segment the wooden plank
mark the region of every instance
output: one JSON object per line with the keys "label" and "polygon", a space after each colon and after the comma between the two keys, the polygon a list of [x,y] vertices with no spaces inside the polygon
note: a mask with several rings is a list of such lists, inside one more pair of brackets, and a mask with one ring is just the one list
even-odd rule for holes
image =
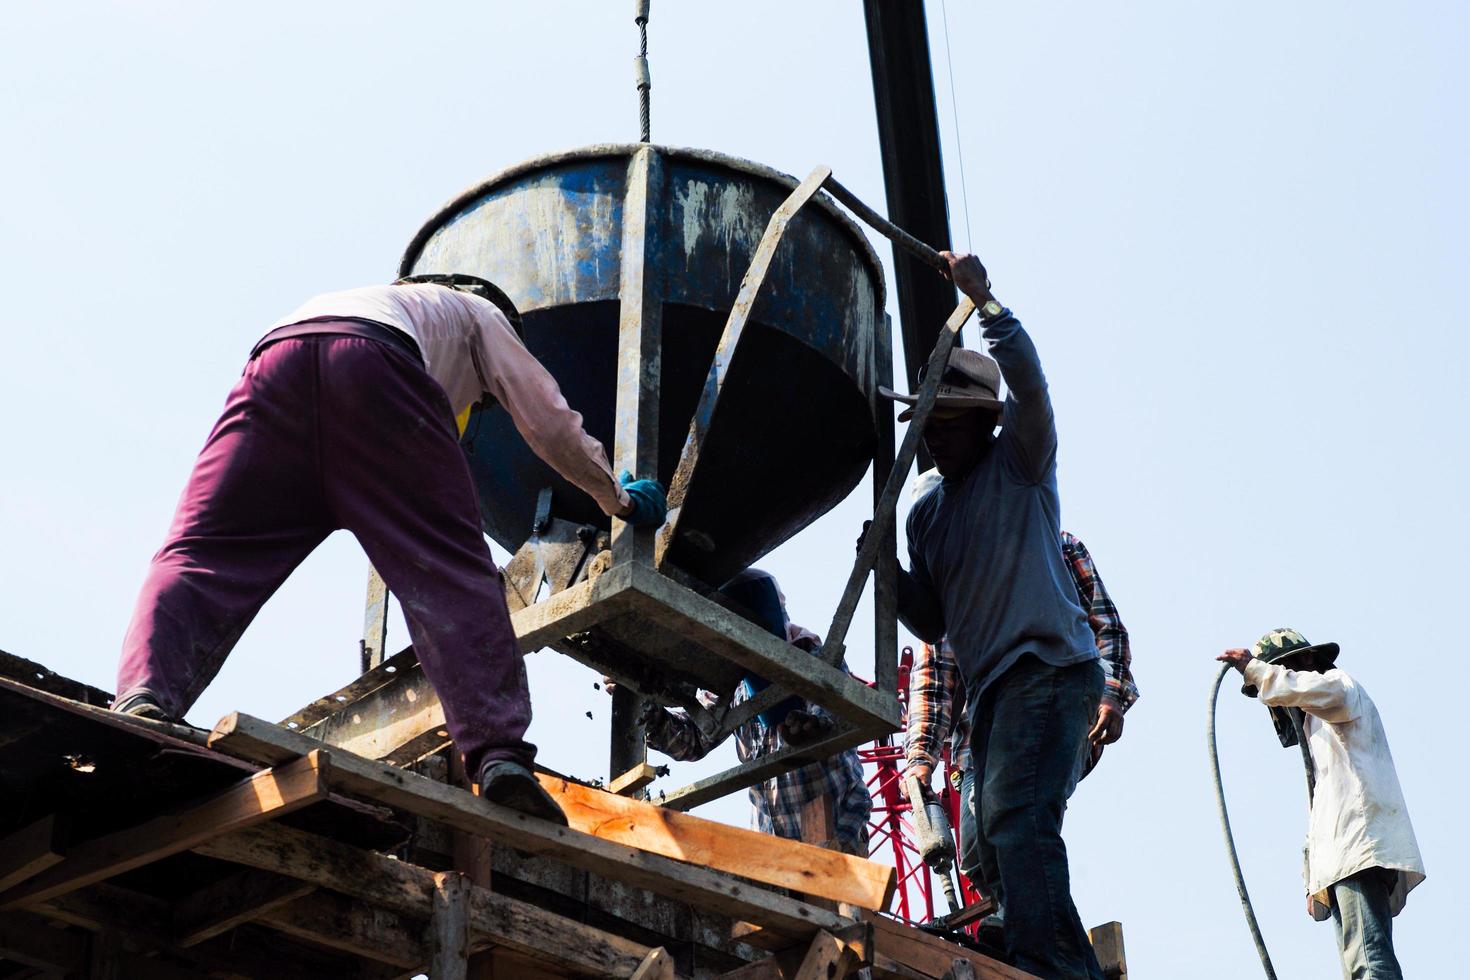
{"label": "wooden plank", "polygon": [[1121,922],[1112,921],[1089,930],[1089,937],[1104,974],[1111,980],[1127,980],[1127,969]]}
{"label": "wooden plank", "polygon": [[934,980],[931,977],[893,959],[889,956],[881,952],[875,952],[870,968],[875,980]]}
{"label": "wooden plank", "polygon": [[0,917],[0,960],[13,961],[34,968],[60,974],[72,973],[81,970],[85,946],[82,936],[75,932],[57,928],[40,916],[23,912],[11,912]]}
{"label": "wooden plank", "polygon": [[793,980],[845,980],[859,965],[859,956],[853,948],[829,933],[822,931],[813,938],[800,964],[794,972]]}
{"label": "wooden plank", "polygon": [[469,911],[470,882],[464,874],[457,872],[447,872],[434,875],[434,888],[431,898],[430,926],[428,931],[430,952],[429,980],[466,980],[470,950]]}
{"label": "wooden plank", "polygon": [[175,814],[158,817],[143,824],[77,845],[63,862],[0,896],[0,910],[36,904],[188,849],[205,840],[282,815],[326,797],[330,767],[326,753],[314,750],[280,768],[263,770],[198,805]]}
{"label": "wooden plank", "polygon": [[955,959],[963,959],[969,963],[980,980],[1035,980],[1033,975],[881,915],[866,913],[864,918],[873,925],[875,963],[883,957],[931,977],[941,977],[952,968]]}
{"label": "wooden plank", "polygon": [[237,977],[269,976],[274,980],[318,980],[323,976],[340,975],[340,959],[283,937],[269,948],[259,941],[270,933],[245,924],[236,935],[206,941],[187,950],[174,944],[171,906],[161,899],[104,882],[50,900],[38,908],[46,917],[91,931],[113,930],[139,946],[163,952],[208,972],[218,972]]}
{"label": "wooden plank", "polygon": [[418,970],[428,961],[429,955],[423,941],[422,923],[397,913],[373,907],[327,891],[318,891],[285,907],[272,909],[261,916],[259,922],[285,934],[407,970]]}
{"label": "wooden plank", "polygon": [[675,965],[674,958],[665,947],[660,946],[650,951],[648,955],[631,976],[630,980],[675,980]]}
{"label": "wooden plank", "polygon": [[179,947],[186,948],[228,931],[243,923],[251,921],[279,907],[290,903],[314,890],[315,886],[289,878],[249,869],[194,891],[174,905],[173,918]]}
{"label": "wooden plank", "polygon": [[545,963],[539,962],[523,954],[497,947],[484,954],[489,964],[489,980],[566,980],[569,974],[560,970],[549,969]]}
{"label": "wooden plank", "polygon": [[110,930],[103,930],[93,935],[90,940],[88,976],[89,980],[122,980],[123,970],[123,949],[121,936]]}
{"label": "wooden plank", "polygon": [[719,975],[720,980],[783,980],[783,972],[781,964],[777,956],[774,954]]}
{"label": "wooden plank", "polygon": [[[522,850],[556,857],[592,871],[700,907],[798,937],[809,935],[818,928],[841,929],[852,921],[710,869],[684,863],[550,823],[486,801],[404,770],[342,752],[333,757],[331,781],[342,792],[367,798],[423,816],[464,832],[492,838]],[[222,751],[266,764],[310,750],[314,743],[309,739],[247,715],[237,714],[224,718],[211,735],[210,745]]]}
{"label": "wooden plank", "polygon": [[48,815],[0,840],[0,894],[46,870],[62,860],[63,856],[54,849],[55,821],[54,816]]}
{"label": "wooden plank", "polygon": [[[200,844],[196,853],[298,878],[402,915],[427,918],[434,888],[434,872],[276,823],[247,829]],[[595,975],[629,976],[647,954],[649,948],[557,915],[529,904],[473,887],[470,896],[470,922],[474,947],[486,942],[504,946],[554,965]]]}
{"label": "wooden plank", "polygon": [[572,829],[659,855],[723,871],[771,885],[871,909],[886,908],[896,886],[895,868],[851,855],[705,819],[542,774],[541,782],[563,808]]}
{"label": "wooden plank", "polygon": [[656,779],[658,775],[657,768],[646,762],[642,762],[619,775],[608,784],[608,791],[614,795],[625,796],[631,796],[648,785]]}
{"label": "wooden plank", "polygon": [[817,941],[804,945],[793,946],[783,939],[745,923],[736,924],[735,937],[755,947],[770,950],[773,955],[753,962],[722,977],[752,980],[767,976],[788,978],[794,975],[813,949],[831,948],[830,944],[824,947],[820,940],[823,934],[836,941],[837,946],[850,951],[852,960],[845,968],[850,971],[874,962],[875,949],[874,932],[871,922],[864,921],[850,926],[837,933],[818,933]]}

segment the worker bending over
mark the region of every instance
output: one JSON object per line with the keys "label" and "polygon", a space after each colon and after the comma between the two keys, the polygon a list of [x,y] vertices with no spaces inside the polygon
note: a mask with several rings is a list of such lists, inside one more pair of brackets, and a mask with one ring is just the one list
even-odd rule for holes
{"label": "worker bending over", "polygon": [[[912,507],[907,523],[911,571],[899,570],[899,612],[913,633],[931,644],[948,635],[970,699],[972,765],[982,834],[995,854],[999,887],[1005,898],[1005,952],[1012,965],[1043,978],[1103,977],[1071,898],[1066,850],[1060,831],[1063,814],[1103,691],[1104,675],[1090,628],[1060,546],[1060,507],[1056,476],[1057,434],[1046,382],[1035,348],[1018,320],[992,297],[984,267],[974,256],[945,253],[954,282],[981,310],[981,332],[993,359],[967,349],[953,350],[923,436],[943,482]],[[1004,403],[997,397],[1002,374],[1009,390]],[[912,404],[917,398],[883,390],[885,395]]]}
{"label": "worker bending over", "polygon": [[487,799],[565,824],[562,813],[529,772],[536,748],[524,740],[531,709],[524,663],[509,618],[502,582],[483,535],[476,491],[459,441],[455,418],[488,396],[503,406],[533,451],[596,501],[604,513],[645,526],[663,522],[663,489],[651,481],[615,480],[601,444],[586,433],[550,374],[527,350],[511,324],[520,318],[504,294],[484,280],[455,276],[319,295],[283,319],[256,345],[189,477],[163,546],[152,560],[126,636],[118,672],[116,710],[154,719],[180,719],[198,699],[261,606],[317,545],[337,528],[350,529],[401,604],[417,657],[443,703],[448,730]]}
{"label": "worker bending over", "polygon": [[[960,870],[996,901],[996,911],[982,920],[981,928],[995,945],[1003,944],[1004,904],[993,850],[979,833],[965,689],[951,646],[946,639],[937,644],[923,644],[910,674],[906,753],[907,770],[926,786],[939,763],[944,742],[950,743],[950,777],[960,802]],[[1105,686],[1096,717],[1078,762],[1077,780],[1084,778],[1096,766],[1106,745],[1121,738],[1124,715],[1140,696],[1131,671],[1129,635],[1084,543],[1068,532],[1062,531],[1062,549],[1080,601],[1087,614],[1105,676]]]}
{"label": "worker bending over", "polygon": [[[804,840],[800,816],[806,806],[826,794],[832,799],[837,843],[843,851],[866,858],[871,800],[856,751],[851,749],[781,774],[749,789],[753,824],[759,831],[794,840]],[[742,763],[767,756],[787,746],[807,745],[833,732],[836,723],[823,708],[793,697],[750,719],[735,730],[737,756]],[[749,568],[720,590],[758,625],[813,655],[821,647],[820,637],[790,622],[779,586],[768,572]],[[684,711],[650,704],[643,716],[649,746],[679,761],[702,759],[720,743],[706,735]],[[748,676],[739,683],[729,702],[730,708],[747,701],[770,685],[760,677]],[[698,698],[706,707],[715,708],[722,698],[713,692],[701,691]]]}
{"label": "worker bending over", "polygon": [[1403,976],[1392,945],[1392,919],[1403,909],[1408,892],[1425,879],[1425,872],[1379,713],[1366,691],[1334,663],[1340,651],[1337,643],[1311,645],[1298,631],[1284,628],[1266,633],[1250,650],[1232,649],[1215,658],[1239,669],[1245,678],[1244,695],[1258,696],[1266,706],[1294,709],[1309,750],[1314,774],[1304,872],[1309,914],[1317,921],[1333,918],[1344,976],[1350,980],[1399,980]]}

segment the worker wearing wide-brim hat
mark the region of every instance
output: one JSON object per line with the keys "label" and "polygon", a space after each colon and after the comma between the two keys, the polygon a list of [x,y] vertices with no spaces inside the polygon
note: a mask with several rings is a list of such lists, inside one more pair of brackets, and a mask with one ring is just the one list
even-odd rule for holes
{"label": "worker wearing wide-brim hat", "polygon": [[488,398],[506,410],[531,450],[612,516],[649,527],[663,523],[664,491],[655,481],[614,477],[602,444],[588,434],[549,373],[522,344],[515,307],[495,285],[471,276],[442,275],[322,294],[283,318],[257,343],[192,471],[164,544],[152,560],[126,636],[118,670],[116,711],[153,719],[179,719],[196,701],[263,604],[317,545],[336,529],[350,529],[401,604],[417,657],[443,704],[447,729],[487,799],[563,824],[566,818],[530,772],[536,748],[525,740],[531,709],[524,664],[508,613],[502,580],[484,537],[476,490],[461,446],[457,420]]}
{"label": "worker wearing wide-brim hat", "polygon": [[[964,348],[951,352],[935,407],[924,424],[923,441],[943,480],[912,507],[907,520],[910,569],[898,568],[899,613],[917,637],[933,644],[947,635],[970,698],[972,756],[983,836],[995,850],[1006,907],[1005,954],[1011,964],[1038,976],[1101,979],[1102,972],[1070,896],[1069,869],[1060,824],[1104,689],[1104,674],[1091,629],[1062,552],[1057,473],[1057,430],[1040,356],[1018,319],[995,299],[978,258],[944,253],[955,285],[971,299],[981,314],[981,333],[990,357]],[[918,398],[884,389],[883,394],[911,406]]]}
{"label": "worker wearing wide-brim hat", "polygon": [[1379,712],[1365,690],[1337,664],[1338,643],[1312,644],[1296,629],[1278,628],[1263,635],[1250,650],[1232,648],[1217,658],[1239,669],[1246,680],[1242,692],[1259,698],[1266,706],[1300,709],[1316,783],[1311,802],[1304,874],[1309,912],[1316,921],[1333,918],[1345,976],[1378,980],[1403,977],[1392,945],[1392,920],[1403,908],[1409,891],[1425,879],[1424,868]]}

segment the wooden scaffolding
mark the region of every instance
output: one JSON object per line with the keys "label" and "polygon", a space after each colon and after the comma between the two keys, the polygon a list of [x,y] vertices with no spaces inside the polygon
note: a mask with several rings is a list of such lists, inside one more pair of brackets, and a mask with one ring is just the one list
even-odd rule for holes
{"label": "wooden scaffolding", "polygon": [[1027,975],[954,943],[882,916],[894,886],[894,869],[826,848],[761,835],[547,775],[541,778],[567,811],[571,828],[559,828],[482,800],[460,785],[451,753],[441,751],[400,767],[240,713],[225,717],[212,732],[121,717],[104,709],[109,696],[14,656],[0,658],[0,977],[184,978],[409,977],[455,978],[638,977],[840,978],[866,967],[878,978],[1023,977]]}

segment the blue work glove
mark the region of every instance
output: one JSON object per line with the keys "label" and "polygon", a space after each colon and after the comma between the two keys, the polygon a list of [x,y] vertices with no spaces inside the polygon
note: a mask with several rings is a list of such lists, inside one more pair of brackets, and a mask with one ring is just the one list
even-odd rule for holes
{"label": "blue work glove", "polygon": [[620,475],[621,486],[632,501],[633,511],[623,519],[636,527],[658,527],[664,523],[667,513],[666,491],[662,484],[654,480],[642,479],[634,480],[631,472],[625,469]]}

